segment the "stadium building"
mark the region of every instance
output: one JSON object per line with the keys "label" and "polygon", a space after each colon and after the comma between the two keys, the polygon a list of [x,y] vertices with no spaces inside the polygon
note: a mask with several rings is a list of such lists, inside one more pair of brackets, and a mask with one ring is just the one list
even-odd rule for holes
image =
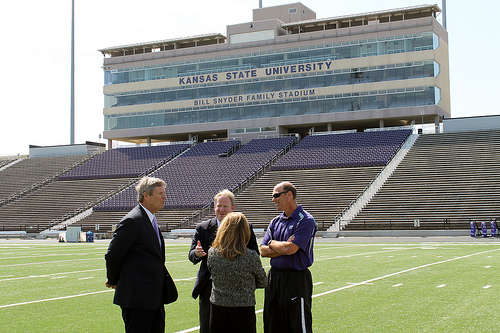
{"label": "stadium building", "polygon": [[47,147],[30,146],[30,157],[0,160],[0,235],[56,234],[70,226],[103,237],[110,237],[115,224],[138,203],[134,184],[145,175],[164,179],[167,185],[165,207],[158,214],[160,230],[169,237],[191,236],[196,223],[213,216],[213,196],[222,189],[230,189],[237,197],[237,209],[245,214],[257,231],[263,233],[277,209],[270,199],[273,186],[285,180],[292,181],[300,194],[299,202],[314,216],[323,237],[358,235],[493,235],[499,229],[500,209],[497,198],[500,190],[500,116],[450,118],[450,106],[447,31],[435,18],[441,13],[437,5],[426,5],[316,20],[316,14],[300,3],[254,10],[254,21],[227,27],[227,36],[213,34],[103,49],[105,82],[104,134],[110,149],[114,141],[141,144],[104,150],[104,144],[87,142],[83,145]]}
{"label": "stadium building", "polygon": [[402,126],[413,124],[435,123],[437,132],[443,119],[450,117],[448,34],[436,18],[442,12],[437,5],[426,5],[318,19],[315,12],[300,2],[253,10],[253,21],[227,26],[226,36],[216,33],[106,48],[99,50],[104,56],[104,136],[111,148],[113,141],[150,144],[155,142],[239,138],[245,143],[254,138],[281,134],[298,133],[303,137],[312,132],[317,132]]}

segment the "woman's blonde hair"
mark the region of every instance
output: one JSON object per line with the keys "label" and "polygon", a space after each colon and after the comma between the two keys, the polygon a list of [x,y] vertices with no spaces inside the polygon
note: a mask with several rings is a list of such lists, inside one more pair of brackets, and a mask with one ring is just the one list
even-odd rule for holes
{"label": "woman's blonde hair", "polygon": [[218,249],[223,257],[227,259],[234,260],[237,256],[246,254],[246,247],[250,239],[250,227],[245,216],[241,213],[237,212],[232,212],[225,216],[217,231],[216,238],[211,246]]}

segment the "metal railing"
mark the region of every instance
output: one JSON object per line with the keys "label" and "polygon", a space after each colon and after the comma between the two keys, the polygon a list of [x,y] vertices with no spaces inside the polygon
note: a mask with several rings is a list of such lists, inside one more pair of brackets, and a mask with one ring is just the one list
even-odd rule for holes
{"label": "metal railing", "polygon": [[[294,134],[297,138],[278,153],[267,163],[250,176],[236,186],[229,190],[236,195],[242,192],[256,181],[263,175],[271,169],[273,164],[279,159],[292,149],[298,142],[301,138],[299,136]],[[208,214],[209,210],[211,211],[213,206],[213,202],[205,205],[200,209],[194,212],[190,215],[182,219],[179,225],[179,229],[185,228],[190,226],[203,218]]]}
{"label": "metal railing", "polygon": [[[410,134],[403,144],[399,148],[391,157],[388,164],[384,168],[370,184],[364,188],[362,192],[354,199],[350,203],[350,204],[334,217],[334,227],[338,232],[353,219],[358,214],[353,212],[359,212],[371,199],[378,191],[392,173],[404,156],[403,154],[399,161],[393,161],[395,156],[396,156],[402,152],[406,145],[409,145],[408,149],[410,149],[414,142],[418,138],[418,134]],[[347,216],[351,211],[351,216]],[[412,138],[416,139],[411,142]],[[395,164],[391,166],[391,162]]]}
{"label": "metal railing", "polygon": [[24,188],[18,192],[13,194],[6,198],[0,200],[0,207],[4,206],[17,200],[33,192],[54,182],[58,177],[82,164],[86,162],[100,153],[101,152],[94,152],[93,154],[87,155],[81,160],[77,162],[75,162],[71,165],[66,167],[61,170],[56,172],[50,176],[45,178],[39,183],[35,183],[30,187]]}

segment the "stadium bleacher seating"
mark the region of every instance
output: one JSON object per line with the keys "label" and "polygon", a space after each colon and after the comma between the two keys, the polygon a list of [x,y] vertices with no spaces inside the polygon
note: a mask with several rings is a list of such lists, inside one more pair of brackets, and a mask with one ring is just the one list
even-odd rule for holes
{"label": "stadium bleacher seating", "polygon": [[[14,178],[23,183],[16,191],[60,172],[70,166],[73,170],[38,189],[0,208],[0,230],[27,230],[40,231],[73,215],[84,207],[94,207],[94,213],[75,224],[86,230],[109,232],[127,210],[136,205],[135,181],[146,172],[167,182],[167,200],[165,209],[158,213],[162,231],[194,226],[179,224],[185,217],[208,205],[208,214],[214,214],[209,206],[215,193],[223,189],[238,190],[235,209],[244,213],[257,229],[265,229],[271,218],[278,214],[270,196],[274,185],[282,181],[290,181],[298,187],[298,202],[315,217],[320,229],[325,230],[331,225],[335,216],[345,208],[363,191],[385,166],[410,132],[406,129],[374,132],[331,134],[308,136],[288,151],[295,143],[295,137],[253,140],[242,146],[236,141],[204,142],[190,148],[180,146],[172,153],[161,153],[162,159],[135,152],[149,147],[122,148],[133,150],[102,153],[122,162],[110,162],[111,167],[97,168],[106,159],[99,155],[77,167],[84,157],[80,156],[62,166],[52,168],[56,163],[48,163],[51,159],[30,158],[3,169],[0,173],[0,191],[10,187]],[[381,190],[345,230],[376,229],[412,229],[415,218],[420,220],[420,229],[440,229],[451,226],[468,230],[470,221],[489,221],[500,216],[497,194],[500,190],[500,176],[497,171],[500,160],[500,130],[421,135]]]}
{"label": "stadium bleacher seating", "polygon": [[[206,142],[197,144],[181,156],[158,170],[151,175],[165,180],[167,187],[166,191],[167,197],[165,209],[199,209],[213,202],[213,196],[219,191],[226,188],[232,190],[236,189],[272,160],[278,154],[295,141],[296,137],[283,137],[281,138],[259,139],[251,141],[240,149],[236,150],[240,143],[239,141]],[[127,210],[136,205],[136,192],[132,187],[96,206],[94,210]]]}
{"label": "stadium bleacher seating", "polygon": [[88,155],[71,155],[69,156],[32,157],[25,158],[1,171],[0,199],[5,199],[12,195],[31,188],[36,184],[43,183],[45,179],[55,177],[85,161]]}
{"label": "stadium bleacher seating", "polygon": [[405,140],[411,133],[411,129],[404,129],[402,130],[392,130],[382,131],[342,133],[336,134],[312,135],[306,137],[286,156],[273,166],[273,170],[313,169],[320,168],[354,167],[371,166],[379,166],[386,165]]}
{"label": "stadium bleacher seating", "polygon": [[7,157],[9,158],[0,159],[0,169],[7,166],[20,158],[16,157]]}
{"label": "stadium bleacher seating", "polygon": [[42,231],[61,222],[79,212],[90,204],[98,200],[107,196],[122,185],[126,185],[135,178],[116,178],[112,179],[96,179],[98,180],[87,179],[68,181],[56,181],[33,192],[7,205],[0,207],[0,230],[18,230],[33,229],[36,231]]}
{"label": "stadium bleacher seating", "polygon": [[25,175],[28,180],[32,173],[37,180],[55,170],[59,172],[67,171],[42,187],[6,205],[0,207],[0,218],[1,230],[16,230],[30,228],[42,230],[73,216],[114,194],[123,187],[128,187],[138,176],[154,169],[159,165],[169,160],[190,146],[186,144],[160,146],[119,148],[116,153],[111,150],[100,154],[86,161],[89,156],[40,157],[27,159],[16,164],[13,169],[9,168],[2,171],[1,183],[9,184],[9,180],[2,175],[15,175],[25,181],[20,175]]}
{"label": "stadium bleacher seating", "polygon": [[150,170],[154,170],[189,147],[189,144],[176,144],[172,145],[164,145],[143,147],[118,148],[105,151],[86,163],[81,165],[59,177],[59,180],[86,179],[133,177],[137,177],[142,174],[146,173]]}
{"label": "stadium bleacher seating", "polygon": [[500,162],[500,130],[478,131],[421,135],[394,173],[381,190],[353,221],[347,226],[346,230],[379,229],[414,229],[414,220],[418,219],[420,223],[419,229],[455,228],[468,229],[470,221],[489,221],[500,217],[500,205],[498,205],[498,194],[500,190],[500,174],[497,169]]}
{"label": "stadium bleacher seating", "polygon": [[281,170],[268,172],[243,192],[236,197],[236,210],[244,213],[255,228],[266,228],[272,218],[279,214],[274,204],[271,200],[271,196],[274,186],[283,181],[291,181],[297,189],[297,202],[303,205],[304,209],[314,216],[320,230],[326,230],[333,222],[334,217],[346,207],[375,178],[383,167],[377,166],[367,167],[320,169]]}

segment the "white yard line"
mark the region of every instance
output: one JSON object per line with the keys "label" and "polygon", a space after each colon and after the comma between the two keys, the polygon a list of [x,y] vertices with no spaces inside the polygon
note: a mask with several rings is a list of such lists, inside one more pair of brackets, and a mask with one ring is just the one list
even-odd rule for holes
{"label": "white yard line", "polygon": [[[24,305],[46,302],[58,300],[62,300],[67,299],[79,297],[92,295],[110,292],[114,291],[114,289],[108,289],[110,290],[105,290],[87,293],[72,295],[58,297],[39,300],[29,301],[23,302],[4,305],[0,305],[0,309]],[[176,282],[181,280],[178,280],[174,279],[175,283]]]}
{"label": "white yard line", "polygon": [[[85,253],[77,253],[79,252],[71,253],[51,253],[37,252],[35,253],[30,253],[25,255],[19,256],[19,255],[11,257],[0,257],[0,260],[19,259],[27,259],[39,257],[47,257],[68,256],[85,256],[96,255],[100,255],[104,256],[104,253],[96,253],[98,252],[92,253],[91,252]],[[13,256],[16,253],[12,253]]]}
{"label": "white yard line", "polygon": [[[471,257],[473,256],[500,250],[500,249],[493,249],[495,250],[490,250],[471,254],[454,258],[418,266],[397,272],[378,277],[360,282],[346,285],[346,286],[335,289],[321,293],[311,296],[314,298],[326,295],[358,286],[370,284],[375,281],[381,280],[387,278],[416,270],[457,260]],[[366,253],[360,254],[344,256],[340,256],[334,257],[327,259],[322,260],[326,260],[342,258],[358,256],[366,255]],[[176,333],[186,333],[195,331],[200,328],[199,327],[195,327],[181,331],[175,332]],[[386,252],[397,251],[395,250],[391,250],[389,251],[373,252],[373,254]],[[254,312],[257,314],[262,313],[263,309],[258,310]],[[393,286],[399,286],[398,284]]]}
{"label": "white yard line", "polygon": [[199,330],[200,326],[196,326],[198,327],[195,327],[188,329],[176,332],[177,333],[186,333],[193,332]]}
{"label": "white yard line", "polygon": [[[500,250],[500,249],[494,249],[492,250],[484,251],[462,256],[440,261],[418,266],[378,277],[355,283],[349,284],[345,286],[311,296],[314,298],[326,295],[358,286],[370,284],[370,283],[420,269],[454,261]],[[105,290],[87,293],[37,300],[17,303],[4,305],[0,305],[0,309],[30,304],[61,300],[73,298],[112,292],[113,288],[108,290]],[[328,258],[317,260],[327,260],[352,257],[357,256],[361,256],[369,254],[376,254],[388,252],[398,251],[403,249],[394,249],[394,250],[375,252],[366,253]],[[185,330],[176,332],[177,333],[186,333],[195,331],[199,329],[199,327],[194,327]],[[55,274],[51,274],[38,276],[33,277],[53,276],[68,273],[59,273]],[[5,267],[23,265],[30,265],[28,264],[19,264],[17,265],[4,265],[0,267]],[[1,279],[0,281],[11,280],[20,278]],[[79,271],[80,272],[86,272],[91,271],[102,270],[104,269],[95,269],[97,270]],[[256,314],[264,311],[261,309],[256,311]],[[180,279],[174,281],[184,281],[189,279]],[[94,259],[76,259],[79,260],[96,260]],[[64,262],[68,260],[58,261],[60,262]],[[45,262],[49,264],[54,262]],[[31,263],[34,264],[42,264],[40,263]],[[31,277],[23,277],[25,278],[32,278]],[[488,288],[491,286],[485,286]]]}
{"label": "white yard line", "polygon": [[499,251],[500,249],[496,249],[492,250],[489,250],[458,257],[453,258],[445,260],[418,266],[397,272],[378,277],[360,282],[351,284],[335,289],[318,294],[312,296],[313,298],[333,293],[339,291],[351,288],[369,283],[380,280],[399,275],[416,270],[441,264],[470,257],[490,252]]}
{"label": "white yard line", "polygon": [[85,296],[92,295],[109,292],[113,291],[113,289],[109,289],[111,290],[106,290],[88,293],[73,295],[59,297],[46,299],[30,301],[26,302],[17,303],[4,305],[0,305],[0,309],[3,308],[16,307],[14,306],[26,305],[30,304],[46,302],[50,301],[67,299]]}
{"label": "white yard line", "polygon": [[16,280],[21,280],[25,279],[38,278],[50,277],[67,274],[84,273],[96,271],[102,271],[106,269],[104,268],[100,269],[98,269],[86,270],[78,271],[64,272],[48,274],[39,275],[35,275],[19,277],[13,277],[0,279],[0,282]]}
{"label": "white yard line", "polygon": [[360,256],[369,256],[369,255],[385,253],[400,251],[405,250],[410,250],[410,248],[401,248],[399,249],[389,249],[381,251],[377,251],[364,253],[355,254],[338,256],[327,258],[323,258],[315,259],[315,262],[320,261],[331,260],[338,259],[355,257]]}
{"label": "white yard line", "polygon": [[35,262],[18,264],[14,264],[0,265],[0,268],[7,267],[27,266],[32,265],[49,264],[67,262],[81,261],[98,260],[102,260],[102,258],[91,258],[87,259],[79,259],[63,260],[55,261]]}
{"label": "white yard line", "polygon": [[[337,256],[333,257],[323,258],[325,257],[317,258],[315,257],[314,261],[316,262],[320,261],[331,260],[347,258],[350,258],[360,256],[366,256],[370,255],[377,254],[392,252],[405,250],[409,250],[411,248],[400,248],[398,249],[391,249],[387,250],[370,252],[364,253]],[[263,267],[265,268],[269,268],[272,266],[268,265]]]}
{"label": "white yard line", "polygon": [[[66,262],[81,261],[98,260],[102,260],[103,258],[104,257],[99,257],[97,258],[92,258],[64,260],[53,261],[33,262],[28,263],[12,264],[0,265],[0,268],[5,267],[27,266],[32,265],[49,264]],[[183,260],[171,261],[167,261],[166,264],[173,263],[189,262],[188,258]]]}

